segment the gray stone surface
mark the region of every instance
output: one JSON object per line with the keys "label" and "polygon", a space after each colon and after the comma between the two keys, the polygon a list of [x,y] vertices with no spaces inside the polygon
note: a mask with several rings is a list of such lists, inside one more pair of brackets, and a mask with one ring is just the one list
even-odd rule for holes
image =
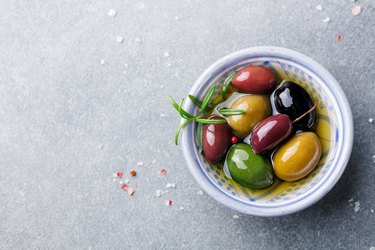
{"label": "gray stone surface", "polygon": [[[374,49],[375,39],[375,1],[361,0],[355,2],[363,7],[360,16],[351,16],[351,0],[317,1],[242,1],[238,0],[140,1],[117,0],[109,1],[0,1],[0,14],[0,244],[1,249],[210,249],[369,249],[375,245],[375,203],[374,190],[375,164],[371,156],[375,154],[375,124],[368,123],[368,118],[375,117]],[[311,56],[327,68],[337,79],[347,94],[355,118],[355,140],[351,160],[341,180],[327,196],[315,205],[297,214],[278,218],[261,218],[241,215],[237,220],[232,217],[237,214],[223,207],[207,196],[197,194],[200,188],[188,171],[180,149],[173,144],[173,138],[179,119],[166,100],[170,94],[179,99],[186,95],[196,78],[212,63],[230,52],[257,45],[273,45],[291,48]],[[120,169],[127,174],[131,167],[139,172],[130,184],[137,186],[137,191],[131,198],[113,182],[112,174]],[[165,186],[169,181],[177,184],[176,188],[158,198],[153,195],[157,189],[166,190]],[[360,210],[354,213],[354,201],[360,201]],[[161,177],[157,172],[164,167],[169,173]],[[166,198],[174,200],[171,207],[164,206]],[[108,16],[109,9],[116,9],[116,17]],[[124,38],[123,44],[116,41],[117,35]],[[315,10],[317,4],[322,4],[323,11]],[[136,166],[139,160],[146,164],[140,168]],[[338,42],[334,39],[339,33],[343,39]],[[321,21],[327,17],[331,18],[330,24]]]}

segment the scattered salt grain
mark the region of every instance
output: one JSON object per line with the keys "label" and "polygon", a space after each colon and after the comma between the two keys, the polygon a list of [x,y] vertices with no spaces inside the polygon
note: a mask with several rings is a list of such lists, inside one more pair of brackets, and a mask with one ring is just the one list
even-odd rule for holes
{"label": "scattered salt grain", "polygon": [[178,209],[183,210],[184,210],[184,207],[181,207]]}
{"label": "scattered salt grain", "polygon": [[198,196],[199,195],[203,195],[203,191],[202,190],[198,190],[200,191],[197,191]]}
{"label": "scattered salt grain", "polygon": [[352,198],[348,200],[348,203],[351,203],[353,200],[353,198]]}
{"label": "scattered salt grain", "polygon": [[156,190],[155,196],[158,197],[160,197],[163,193],[164,195],[164,191],[160,190]]}
{"label": "scattered salt grain", "polygon": [[129,180],[127,179],[123,181],[125,182],[123,183],[128,184],[129,182]]}
{"label": "scattered salt grain", "polygon": [[121,189],[125,191],[128,185],[126,184],[122,184],[121,187]]}
{"label": "scattered salt grain", "polygon": [[367,120],[371,123],[373,123],[374,120],[372,119],[374,118],[370,118]]}
{"label": "scattered salt grain", "polygon": [[361,12],[361,6],[357,5],[356,5],[352,7],[352,14],[355,16],[360,14]]}
{"label": "scattered salt grain", "polygon": [[135,165],[139,166],[143,166],[144,164],[144,162],[137,162],[137,164]]}
{"label": "scattered salt grain", "polygon": [[316,10],[320,11],[324,10],[323,9],[322,5],[317,5],[316,8]]}
{"label": "scattered salt grain", "polygon": [[233,215],[234,220],[235,219],[238,219],[240,217],[237,215]]}
{"label": "scattered salt grain", "polygon": [[113,173],[112,177],[113,175],[113,178],[115,178],[117,177],[117,173]]}
{"label": "scattered salt grain", "polygon": [[117,36],[116,40],[118,43],[122,43],[124,40],[124,38],[120,36]]}
{"label": "scattered salt grain", "polygon": [[167,200],[165,203],[166,206],[171,206],[172,204],[172,200]]}
{"label": "scattered salt grain", "polygon": [[169,51],[168,53],[167,51],[163,53],[164,58],[165,57],[169,57],[170,56]]}
{"label": "scattered salt grain", "polygon": [[176,186],[176,184],[174,183],[167,183],[166,186],[166,188],[175,188]]}
{"label": "scattered salt grain", "polygon": [[162,113],[161,112],[160,117],[165,118],[166,116],[166,115]]}
{"label": "scattered salt grain", "polygon": [[169,63],[165,66],[167,67],[171,67],[171,63]]}
{"label": "scattered salt grain", "polygon": [[156,159],[155,158],[152,162],[152,164],[155,164],[156,163]]}
{"label": "scattered salt grain", "polygon": [[325,23],[329,23],[331,21],[330,17],[325,17],[327,18],[323,19],[324,24]]}
{"label": "scattered salt grain", "polygon": [[356,214],[359,210],[360,208],[360,202],[358,201],[357,200],[354,204],[354,210]]}
{"label": "scattered salt grain", "polygon": [[135,38],[134,41],[138,43],[141,43],[143,41],[139,38]]}
{"label": "scattered salt grain", "polygon": [[101,65],[103,65],[107,62],[103,59],[101,59],[100,62]]}
{"label": "scattered salt grain", "polygon": [[371,157],[374,159],[375,159],[375,154]]}
{"label": "scattered salt grain", "polygon": [[371,209],[371,213],[374,213],[374,211],[375,210]]}
{"label": "scattered salt grain", "polygon": [[375,250],[375,246],[371,246],[369,250]]}
{"label": "scattered salt grain", "polygon": [[160,173],[163,175],[167,175],[165,174],[167,173],[165,169],[163,169],[165,168],[161,169]]}
{"label": "scattered salt grain", "polygon": [[160,85],[161,90],[163,88],[165,87],[162,85]]}
{"label": "scattered salt grain", "polygon": [[131,187],[131,188],[128,189],[128,195],[131,196],[135,193],[135,189]]}
{"label": "scattered salt grain", "polygon": [[99,145],[99,149],[103,149],[105,147],[103,145]]}
{"label": "scattered salt grain", "polygon": [[174,20],[179,20],[179,17],[177,16],[173,17],[176,19]]}
{"label": "scattered salt grain", "polygon": [[115,17],[117,15],[117,11],[113,9],[111,9],[108,11],[108,15],[112,17]]}

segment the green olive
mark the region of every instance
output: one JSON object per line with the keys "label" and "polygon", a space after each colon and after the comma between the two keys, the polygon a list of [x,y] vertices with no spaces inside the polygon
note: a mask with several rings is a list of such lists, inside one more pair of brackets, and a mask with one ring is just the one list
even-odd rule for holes
{"label": "green olive", "polygon": [[316,134],[312,132],[303,132],[298,134],[297,134],[284,144],[273,154],[272,159],[275,175],[281,179],[287,181],[295,181],[301,179],[310,173],[315,167],[318,163],[320,159],[321,155],[321,146],[320,141]]}
{"label": "green olive", "polygon": [[230,108],[236,109],[240,109],[245,110],[245,113],[241,115],[234,115],[228,117],[228,123],[238,137],[243,138],[250,134],[255,125],[271,115],[271,109],[269,99],[266,95],[246,95],[239,98],[230,105]]}
{"label": "green olive", "polygon": [[232,146],[228,152],[225,162],[226,167],[229,172],[231,177],[237,182],[242,185],[251,188],[263,188],[272,184],[273,182],[273,174],[271,162],[267,158],[260,155],[255,154],[249,145],[244,143],[239,143]]}

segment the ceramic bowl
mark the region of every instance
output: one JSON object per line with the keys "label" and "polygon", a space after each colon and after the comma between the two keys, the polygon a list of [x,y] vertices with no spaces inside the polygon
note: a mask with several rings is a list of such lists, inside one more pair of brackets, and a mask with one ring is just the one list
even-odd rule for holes
{"label": "ceramic bowl", "polygon": [[[317,111],[319,115],[316,132],[322,142],[322,157],[316,168],[306,177],[299,181],[293,182],[286,182],[276,179],[270,187],[263,189],[254,189],[246,188],[227,178],[220,167],[209,164],[199,152],[199,147],[197,143],[197,123],[191,123],[182,130],[180,137],[180,141],[185,159],[192,174],[204,191],[217,201],[226,206],[241,213],[259,216],[281,216],[299,211],[315,203],[328,193],[337,182],[341,176],[349,160],[352,148],[353,138],[353,122],[351,110],[345,95],[341,88],[333,76],[318,63],[307,56],[292,50],[278,47],[254,47],[235,52],[222,58],[205,70],[195,83],[189,93],[201,99],[206,95],[210,87],[214,84],[221,87],[224,80],[232,71],[251,65],[262,65],[272,70],[276,75],[279,81],[283,80],[290,80],[303,86],[318,104]],[[189,100],[184,103],[184,108],[191,114],[199,114],[199,109]]]}

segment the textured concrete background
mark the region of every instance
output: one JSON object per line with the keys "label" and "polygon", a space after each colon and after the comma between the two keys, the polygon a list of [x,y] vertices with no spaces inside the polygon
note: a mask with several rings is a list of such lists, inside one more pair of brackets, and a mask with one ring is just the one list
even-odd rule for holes
{"label": "textured concrete background", "polygon": [[[318,1],[248,1],[234,0],[182,1],[152,0],[132,1],[123,0],[103,1],[40,1],[0,1],[0,247],[4,249],[48,248],[69,249],[272,249],[294,248],[305,249],[369,249],[375,245],[375,163],[371,156],[375,154],[375,125],[368,122],[369,117],[375,117],[375,64],[375,2],[371,0],[360,0],[355,3],[362,6],[362,13],[356,17],[351,14],[352,0]],[[278,218],[262,218],[240,215],[237,219],[232,217],[237,214],[221,206],[204,194],[196,194],[201,189],[190,174],[184,161],[180,149],[173,144],[173,136],[180,120],[166,99],[170,94],[179,99],[186,95],[197,77],[212,63],[230,52],[257,45],[274,45],[290,48],[309,55],[328,69],[337,79],[346,93],[353,111],[355,122],[355,140],[351,160],[341,180],[327,196],[315,205],[297,214]],[[136,193],[130,198],[111,177],[118,170],[122,170],[130,181],[129,185],[138,187]],[[169,182],[176,183],[176,188],[158,198],[154,196],[156,189],[166,190],[165,185]],[[134,178],[128,177],[129,168],[134,168],[139,174]],[[116,17],[108,16],[109,9],[116,9]],[[167,199],[173,199],[172,207],[164,206]],[[167,176],[158,174],[161,168],[167,169]],[[125,39],[121,44],[116,41],[118,35]],[[342,41],[335,41],[336,35],[342,35]],[[322,3],[323,12],[314,8]],[[322,21],[327,17],[331,18],[330,24]],[[359,200],[359,212],[353,209]],[[140,160],[146,164],[141,167],[136,165]]]}

